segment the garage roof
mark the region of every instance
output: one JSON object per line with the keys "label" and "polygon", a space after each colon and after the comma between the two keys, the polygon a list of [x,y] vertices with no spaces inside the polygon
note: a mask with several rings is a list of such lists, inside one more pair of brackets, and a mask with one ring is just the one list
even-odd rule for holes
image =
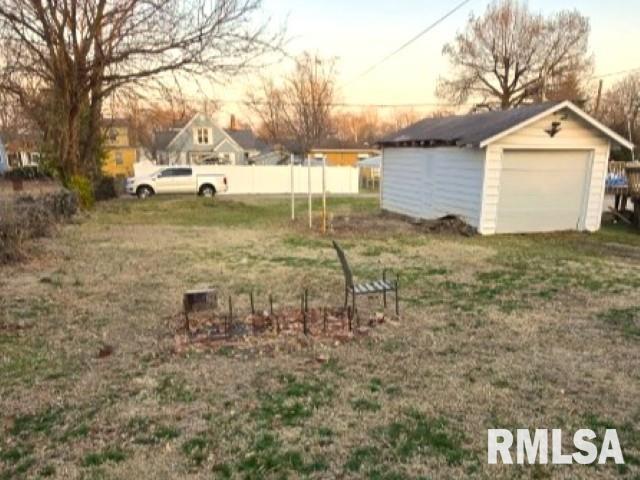
{"label": "garage roof", "polygon": [[388,146],[406,143],[427,142],[431,144],[468,145],[483,147],[545,116],[566,108],[571,110],[587,122],[620,145],[633,150],[633,144],[626,140],[568,101],[562,102],[545,102],[503,111],[493,111],[484,113],[438,118],[427,118],[395,133],[385,137],[379,142],[383,146]]}

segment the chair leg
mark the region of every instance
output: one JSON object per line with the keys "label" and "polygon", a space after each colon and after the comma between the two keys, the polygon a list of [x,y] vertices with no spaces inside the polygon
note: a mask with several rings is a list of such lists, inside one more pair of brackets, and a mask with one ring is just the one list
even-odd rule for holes
{"label": "chair leg", "polygon": [[355,289],[352,289],[352,311],[353,317],[357,320],[359,319],[359,315],[357,309],[356,300],[356,296]]}
{"label": "chair leg", "polygon": [[[383,306],[386,311],[387,305],[387,293],[386,289],[384,290],[383,291]],[[386,285],[386,271],[383,271],[383,281]]]}
{"label": "chair leg", "polygon": [[400,284],[396,283],[395,294],[395,310],[396,316],[400,317],[399,316],[399,285]]}
{"label": "chair leg", "polygon": [[345,290],[344,305],[344,309],[346,310],[348,303],[348,297],[349,291],[347,287],[345,285]]}

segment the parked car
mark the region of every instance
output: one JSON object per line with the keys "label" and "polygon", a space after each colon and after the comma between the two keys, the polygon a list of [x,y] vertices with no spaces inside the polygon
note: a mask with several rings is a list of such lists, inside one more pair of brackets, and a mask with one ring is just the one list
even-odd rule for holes
{"label": "parked car", "polygon": [[197,168],[189,167],[171,167],[157,171],[152,174],[138,177],[131,177],[127,179],[126,188],[127,193],[138,196],[138,198],[144,199],[156,194],[196,194],[207,197],[212,197],[219,193],[225,193],[228,189],[227,179],[224,174],[210,173]]}

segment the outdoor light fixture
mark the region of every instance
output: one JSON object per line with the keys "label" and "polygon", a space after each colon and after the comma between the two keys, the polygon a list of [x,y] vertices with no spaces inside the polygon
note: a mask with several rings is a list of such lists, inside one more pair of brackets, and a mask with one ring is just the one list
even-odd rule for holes
{"label": "outdoor light fixture", "polygon": [[552,122],[551,127],[545,130],[545,131],[549,136],[553,138],[554,137],[561,131],[561,122],[559,121],[556,121]]}

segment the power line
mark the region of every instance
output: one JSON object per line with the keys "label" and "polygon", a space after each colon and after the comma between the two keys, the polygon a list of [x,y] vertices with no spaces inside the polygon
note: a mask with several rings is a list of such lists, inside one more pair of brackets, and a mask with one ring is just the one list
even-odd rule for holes
{"label": "power line", "polygon": [[[407,103],[360,103],[338,102],[331,105],[340,108],[378,108],[382,109],[401,108],[456,108],[468,106],[474,106],[477,102],[467,102],[462,104],[450,103],[429,102]],[[210,102],[220,105],[230,104],[243,105],[247,104],[247,100],[235,99],[217,99],[209,96],[203,91],[201,95],[180,95],[176,99],[195,103]],[[640,67],[628,69],[591,76],[590,78],[598,79],[636,72],[640,72]],[[148,94],[143,96],[150,100],[158,100],[163,101],[167,99],[167,96],[155,94],[151,95]],[[257,102],[263,104],[267,102]]]}
{"label": "power line", "polygon": [[422,37],[459,10],[472,0],[464,0],[451,10],[409,40],[364,71],[345,85],[348,85],[365,76],[382,64],[409,46]]}
{"label": "power line", "polygon": [[613,72],[608,73],[599,75],[595,75],[590,78],[603,78],[620,75],[623,74],[631,73],[635,72],[640,71],[640,67],[636,67],[636,68],[629,69]]}

